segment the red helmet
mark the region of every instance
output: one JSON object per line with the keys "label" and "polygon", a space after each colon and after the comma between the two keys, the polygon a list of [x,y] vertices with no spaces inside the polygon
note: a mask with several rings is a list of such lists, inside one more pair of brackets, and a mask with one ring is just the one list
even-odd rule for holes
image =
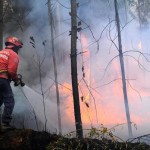
{"label": "red helmet", "polygon": [[6,38],[5,46],[6,44],[6,47],[9,43],[14,45],[18,47],[22,47],[23,45],[22,41],[15,37],[10,37]]}

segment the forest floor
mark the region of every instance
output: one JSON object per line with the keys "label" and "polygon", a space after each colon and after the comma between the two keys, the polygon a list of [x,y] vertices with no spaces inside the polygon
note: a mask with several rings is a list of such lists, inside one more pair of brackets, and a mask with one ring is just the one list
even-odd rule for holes
{"label": "forest floor", "polygon": [[150,150],[150,146],[144,143],[137,143],[123,142],[119,142],[105,139],[101,140],[88,138],[79,139],[75,138],[67,138],[54,134],[50,134],[46,132],[39,132],[28,129],[15,129],[10,131],[0,132],[0,150]]}

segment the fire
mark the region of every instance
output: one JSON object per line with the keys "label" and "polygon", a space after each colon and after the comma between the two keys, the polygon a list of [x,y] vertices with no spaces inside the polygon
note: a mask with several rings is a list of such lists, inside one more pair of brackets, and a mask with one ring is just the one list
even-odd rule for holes
{"label": "fire", "polygon": [[82,63],[84,64],[82,64],[84,68],[83,73],[85,73],[85,77],[83,74],[83,80],[80,86],[81,86],[82,90],[82,94],[80,91],[80,95],[83,95],[84,99],[83,100],[83,104],[81,105],[82,107],[82,118],[83,122],[87,124],[90,123],[92,124],[92,120],[90,120],[94,117],[91,116],[92,111],[91,113],[90,98],[90,80],[91,78],[90,73],[91,69],[90,62],[90,50],[86,47],[88,47],[88,44],[86,36],[83,34],[81,34],[81,38],[82,52],[83,53],[82,58]]}
{"label": "fire", "polygon": [[[83,86],[84,92],[83,90],[84,94],[84,101],[87,102],[90,100],[90,95],[89,91],[90,83],[90,58],[89,60],[90,56],[90,52],[88,48],[86,47],[88,47],[88,43],[86,38],[84,34],[81,34],[82,51],[83,53],[82,58],[84,70],[83,70],[85,74],[85,77],[84,78],[86,83],[88,87]],[[84,82],[83,84],[85,84]]]}
{"label": "fire", "polygon": [[[86,37],[82,34],[81,37],[83,57],[82,58],[84,68],[83,72],[85,73],[85,78],[84,76],[85,83],[82,79],[82,82],[79,83],[80,99],[81,97],[80,103],[80,107],[82,119],[82,123],[85,125],[96,125],[98,119],[101,123],[106,124],[113,124],[114,122],[119,123],[125,122],[125,115],[123,118],[123,113],[118,115],[122,115],[120,117],[116,118],[116,117],[118,114],[118,109],[116,104],[115,107],[113,101],[111,101],[109,100],[110,96],[108,95],[117,94],[114,96],[119,96],[119,99],[122,99],[121,82],[121,80],[115,83],[115,87],[111,88],[112,89],[111,92],[108,86],[106,86],[103,90],[106,95],[105,96],[108,101],[108,104],[101,104],[99,100],[100,99],[100,95],[99,95],[95,92],[91,91],[93,95],[93,97],[91,95],[90,90],[90,82],[91,78],[90,73],[91,68],[90,67],[90,52],[87,47],[88,45]],[[63,95],[66,99],[65,101],[68,103],[65,103],[67,109],[65,109],[65,115],[68,116],[66,121],[69,119],[73,124],[74,120],[74,113],[73,100],[72,91],[67,90],[70,89],[72,89],[72,85],[67,83],[64,83],[63,86],[68,88],[59,88],[61,92],[60,91],[60,95]],[[116,72],[116,76],[119,76],[119,66],[118,62],[116,63],[114,63],[113,66],[115,68]],[[95,106],[93,98],[94,96],[97,109],[95,110]],[[97,111],[97,115],[96,117],[96,112]],[[107,113],[105,112],[107,109]],[[121,102],[122,101],[118,102],[121,103]]]}
{"label": "fire", "polygon": [[63,119],[64,123],[68,122],[69,119],[69,122],[74,123],[74,115],[73,102],[72,89],[72,85],[68,83],[65,82],[62,87],[60,84],[59,87],[59,91],[61,96],[62,94],[63,103],[61,104],[65,106],[62,107],[64,108],[63,113],[64,111],[64,115],[61,116],[65,116]]}
{"label": "fire", "polygon": [[[108,125],[112,125],[121,124],[126,122],[126,118],[123,93],[122,87],[122,83],[120,67],[119,61],[117,60],[112,62],[112,68],[111,73],[109,77],[109,81],[116,79],[118,79],[117,80],[108,85],[101,87],[97,89],[98,92],[94,91],[90,89],[91,85],[91,80],[95,82],[94,76],[92,79],[91,75],[90,52],[88,48],[88,43],[86,37],[82,33],[81,37],[82,49],[83,54],[82,52],[83,58],[82,56],[83,69],[80,73],[80,74],[85,73],[83,78],[85,82],[83,80],[79,82],[80,107],[82,120],[83,125],[87,126],[92,125],[96,125],[97,123],[96,119],[97,120],[98,118],[100,124]],[[63,98],[65,102],[63,104],[65,108],[63,111],[65,118],[63,118],[63,121],[67,123],[69,119],[69,122],[74,126],[75,119],[74,114],[74,109],[72,91],[72,85],[68,83],[64,83],[62,88],[62,86],[59,87],[60,93],[60,95],[64,97],[65,98]],[[129,106],[131,109],[130,105],[134,106],[135,101],[131,100],[138,97],[135,97],[136,93],[137,94],[127,83],[128,96],[129,102]],[[139,124],[141,123],[143,119],[132,113],[132,111],[130,108],[131,116],[131,121],[132,121]],[[93,97],[95,98],[97,110],[95,108]],[[138,46],[142,46],[141,42]],[[97,119],[96,116],[96,112],[97,111]],[[92,92],[93,98],[91,95]],[[99,92],[100,94],[97,93]]]}
{"label": "fire", "polygon": [[138,48],[141,49],[142,49],[142,44],[141,40],[138,44]]}

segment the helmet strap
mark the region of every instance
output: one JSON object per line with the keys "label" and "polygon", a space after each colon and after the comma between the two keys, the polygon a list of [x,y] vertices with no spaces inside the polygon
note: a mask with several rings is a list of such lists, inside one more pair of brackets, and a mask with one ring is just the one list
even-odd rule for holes
{"label": "helmet strap", "polygon": [[18,54],[20,47],[16,46],[11,49]]}

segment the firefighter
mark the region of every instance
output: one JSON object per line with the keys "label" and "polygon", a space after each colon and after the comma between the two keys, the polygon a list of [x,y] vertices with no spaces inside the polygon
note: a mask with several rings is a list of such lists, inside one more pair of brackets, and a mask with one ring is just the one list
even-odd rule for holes
{"label": "firefighter", "polygon": [[21,48],[22,48],[23,44],[18,38],[14,37],[7,37],[5,43],[5,49],[1,50],[0,53],[0,108],[2,104],[4,104],[4,108],[2,116],[2,128],[8,129],[6,128],[11,128],[10,123],[12,118],[12,114],[15,102],[14,103],[14,98],[12,90],[10,84],[11,81],[13,81],[18,84],[19,81],[17,75],[17,70],[19,62],[19,58],[18,53]]}

